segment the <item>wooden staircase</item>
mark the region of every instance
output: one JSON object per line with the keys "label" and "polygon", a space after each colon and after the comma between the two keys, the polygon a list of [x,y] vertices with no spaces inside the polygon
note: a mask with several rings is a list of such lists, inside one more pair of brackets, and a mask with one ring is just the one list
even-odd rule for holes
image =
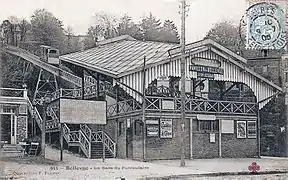
{"label": "wooden staircase", "polygon": [[[102,158],[103,156],[103,144],[105,147],[105,158],[115,158],[116,156],[116,145],[114,141],[105,133],[101,131],[93,132],[86,124],[74,125],[70,125],[64,124],[64,138],[68,145],[68,147],[71,146],[79,146],[82,151],[87,158],[94,159]],[[103,140],[103,136],[104,134],[104,138]]]}
{"label": "wooden staircase", "polygon": [[[98,159],[103,157],[103,143],[101,142],[94,142],[92,143],[91,144],[91,159]],[[112,152],[111,154],[111,150],[110,152],[106,146],[105,148],[105,158],[114,158]]]}

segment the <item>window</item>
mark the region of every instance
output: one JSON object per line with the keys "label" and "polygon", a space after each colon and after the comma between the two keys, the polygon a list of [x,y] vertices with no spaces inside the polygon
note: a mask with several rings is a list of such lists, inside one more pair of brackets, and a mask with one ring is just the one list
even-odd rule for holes
{"label": "window", "polygon": [[208,120],[198,120],[198,131],[205,131],[214,132],[218,132],[219,130],[219,121],[217,120],[210,121]]}
{"label": "window", "polygon": [[136,136],[140,136],[142,133],[142,121],[140,120],[135,120],[134,133]]}
{"label": "window", "polygon": [[123,127],[124,123],[123,122],[119,122],[118,126],[119,124],[119,134],[120,136],[123,132],[121,131],[123,131]]}
{"label": "window", "polygon": [[256,138],[257,132],[257,128],[256,121],[248,121],[247,124],[247,138]]}

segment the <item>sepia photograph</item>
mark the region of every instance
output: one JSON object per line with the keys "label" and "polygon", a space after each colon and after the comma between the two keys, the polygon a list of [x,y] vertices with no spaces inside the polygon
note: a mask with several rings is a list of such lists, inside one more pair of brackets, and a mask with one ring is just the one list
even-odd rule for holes
{"label": "sepia photograph", "polygon": [[0,180],[22,179],[27,180],[185,180],[269,180],[288,180],[288,0],[87,0],[2,0],[0,10]]}

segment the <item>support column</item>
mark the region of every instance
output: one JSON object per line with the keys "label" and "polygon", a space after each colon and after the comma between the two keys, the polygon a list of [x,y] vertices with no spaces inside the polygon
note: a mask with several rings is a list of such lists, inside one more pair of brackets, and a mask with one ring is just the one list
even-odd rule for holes
{"label": "support column", "polygon": [[287,158],[288,156],[288,88],[285,88],[285,103],[286,119],[286,125],[284,133],[285,133],[285,150],[286,148],[285,154]]}
{"label": "support column", "polygon": [[142,88],[143,97],[142,102],[142,119],[143,125],[142,140],[143,156],[143,160],[145,163],[146,159],[146,119],[145,115],[146,101],[145,85],[146,79],[146,56],[144,56],[143,71]]}
{"label": "support column", "polygon": [[103,144],[102,153],[102,160],[104,163],[105,159],[105,125],[102,125],[102,146]]}
{"label": "support column", "polygon": [[261,143],[260,138],[260,129],[261,125],[260,121],[260,117],[259,102],[257,105],[257,155],[259,159],[261,156],[261,148],[260,141]]}
{"label": "support column", "polygon": [[59,124],[61,125],[60,128],[60,161],[63,161],[63,123]]}
{"label": "support column", "polygon": [[219,158],[222,158],[222,120],[219,120]]}
{"label": "support column", "polygon": [[85,73],[83,67],[81,72],[82,74],[82,84],[81,88],[82,96],[82,100],[84,100],[85,84]]}
{"label": "support column", "polygon": [[46,137],[46,121],[47,115],[46,113],[47,109],[47,105],[45,101],[44,103],[43,114],[42,125],[42,129],[41,133],[42,131],[41,138],[42,138],[41,145],[41,150],[43,158],[45,158],[45,153],[46,141],[45,143]]}
{"label": "support column", "polygon": [[193,159],[193,118],[190,118],[190,159]]}

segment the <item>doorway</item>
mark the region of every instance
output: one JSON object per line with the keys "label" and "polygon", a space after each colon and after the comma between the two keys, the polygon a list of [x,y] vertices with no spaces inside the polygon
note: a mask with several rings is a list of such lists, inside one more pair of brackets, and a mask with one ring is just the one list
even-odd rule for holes
{"label": "doorway", "polygon": [[1,117],[1,141],[8,144],[16,144],[17,142],[17,122],[16,118],[14,114],[2,114],[0,115]]}

